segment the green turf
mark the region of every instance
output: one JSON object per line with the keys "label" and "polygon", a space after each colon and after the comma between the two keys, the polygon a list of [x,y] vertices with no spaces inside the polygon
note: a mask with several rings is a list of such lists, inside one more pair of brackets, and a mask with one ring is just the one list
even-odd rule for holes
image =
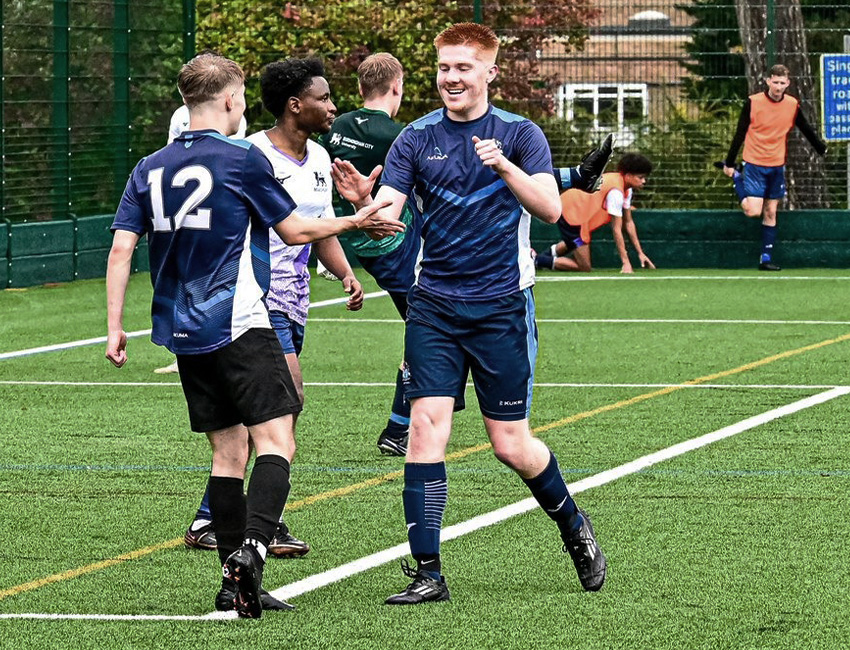
{"label": "green turf", "polygon": [[[445,543],[442,550],[452,601],[415,608],[387,608],[382,599],[407,584],[394,561],[295,598],[296,613],[269,613],[260,621],[106,621],[0,619],[0,648],[177,648],[192,647],[392,648],[422,645],[444,648],[846,648],[850,643],[846,611],[850,587],[850,472],[846,452],[849,397],[840,397],[576,495],[591,515],[610,564],[609,580],[599,594],[583,594],[552,523],[538,509]],[[597,281],[542,281],[536,289],[540,334],[539,381],[531,424],[538,428],[608,405],[623,405],[540,432],[557,455],[568,483],[826,390],[815,385],[847,385],[850,342],[833,343],[710,381],[736,388],[684,388],[634,401],[659,389],[636,384],[673,384],[729,370],[846,335],[850,324],[548,322],[567,319],[848,320],[844,273],[805,269],[776,276],[691,270],[658,272],[644,277],[689,276],[685,279],[631,281],[602,273]],[[210,455],[204,437],[191,433],[177,378],[151,374],[171,356],[142,337],[130,340],[128,364],[119,371],[104,360],[102,344],[0,361],[0,382],[69,382],[73,385],[0,384],[0,427],[4,442],[0,470],[0,591],[178,538],[184,532],[203,490]],[[404,331],[388,298],[376,297],[356,315],[335,304],[312,311],[303,358],[307,402],[299,427],[289,525],[314,547],[302,560],[269,562],[265,582],[272,589],[406,541],[399,479],[300,507],[301,499],[398,471],[403,462],[378,455],[374,442],[387,416]],[[30,613],[200,616],[210,611],[217,586],[215,554],[188,551],[177,545],[126,562],[0,598],[0,614]],[[103,280],[0,293],[0,353],[104,335]],[[522,483],[486,450],[470,453],[448,464],[450,495],[444,525],[451,525],[529,497]],[[449,452],[463,452],[485,440],[471,387],[467,411],[457,414]],[[135,276],[130,286],[126,330],[147,329],[150,292],[147,276]],[[314,281],[314,301],[341,296],[338,284]],[[143,382],[148,385],[82,385],[78,382]],[[320,382],[367,382],[370,386],[322,386]],[[557,385],[567,383],[627,384],[619,387]]]}

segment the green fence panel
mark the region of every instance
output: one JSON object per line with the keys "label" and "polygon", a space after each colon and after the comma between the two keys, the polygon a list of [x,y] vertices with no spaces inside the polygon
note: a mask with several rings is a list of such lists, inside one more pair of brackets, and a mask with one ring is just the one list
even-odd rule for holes
{"label": "green fence panel", "polygon": [[107,214],[85,217],[79,217],[74,220],[76,231],[76,243],[75,250],[80,251],[102,249],[111,247],[113,236],[110,230],[111,225],[114,220],[114,214]]}
{"label": "green fence panel", "polygon": [[105,214],[85,217],[74,218],[76,239],[75,248],[75,266],[74,275],[75,279],[87,279],[105,276],[108,256],[112,241],[112,235],[110,227],[114,219],[114,214]]}
{"label": "green fence panel", "polygon": [[132,272],[149,272],[150,268],[148,252],[148,245],[146,239],[142,239],[137,246],[133,256],[132,267]]}
{"label": "green fence panel", "polygon": [[9,234],[9,223],[3,219],[0,223],[0,259],[4,259],[8,258],[9,252],[9,244],[8,240]]}
{"label": "green fence panel", "polygon": [[[651,210],[635,210],[634,215],[639,237],[645,252],[659,268],[749,268],[756,264],[760,252],[761,220],[748,218],[738,211],[695,210],[691,211]],[[789,267],[826,267],[841,268],[850,266],[850,211],[836,210],[801,210],[778,213],[777,261]],[[594,268],[618,268],[620,263],[609,227],[604,225],[594,233],[592,247]],[[560,237],[556,226],[533,222],[531,231],[532,247],[543,251]],[[627,242],[634,265],[637,261]]]}
{"label": "green fence panel", "polygon": [[9,270],[8,252],[9,244],[8,238],[9,236],[9,223],[4,220],[0,222],[0,289],[4,289],[8,286]]}
{"label": "green fence panel", "polygon": [[25,256],[38,256],[56,253],[74,253],[74,223],[71,219],[45,222],[15,223],[10,224],[9,257],[13,259]]}
{"label": "green fence panel", "polygon": [[57,282],[68,282],[74,280],[74,256],[72,252],[41,255],[29,255],[12,258],[9,265],[9,277],[8,286],[17,288]]}
{"label": "green fence panel", "polygon": [[98,249],[79,251],[74,255],[74,279],[80,279],[102,278],[106,276],[107,262],[110,249]]}

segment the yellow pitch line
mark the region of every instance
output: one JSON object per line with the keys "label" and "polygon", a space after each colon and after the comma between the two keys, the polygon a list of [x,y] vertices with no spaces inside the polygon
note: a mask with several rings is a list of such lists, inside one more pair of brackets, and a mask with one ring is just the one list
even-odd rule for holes
{"label": "yellow pitch line", "polygon": [[706,383],[722,378],[748,371],[774,362],[833,344],[850,340],[850,333],[838,337],[766,357],[762,359],[731,369],[685,381],[680,386],[671,386],[570,416],[554,422],[534,428],[532,433],[540,433],[594,416],[598,414],[614,410],[684,389],[685,386]]}
{"label": "yellow pitch line", "polygon": [[182,543],[184,539],[181,537],[140,549],[112,558],[75,569],[43,578],[0,591],[0,599],[19,594],[23,592],[33,590],[49,584],[70,579],[127,561],[136,559],[150,554],[156,551],[174,547]]}
{"label": "yellow pitch line", "polygon": [[[576,414],[548,424],[531,429],[533,433],[540,433],[607,412],[681,390],[687,385],[696,385],[748,371],[774,362],[840,342],[850,340],[850,333],[844,335],[770,356],[738,367],[689,380],[678,386],[671,386]],[[73,578],[127,561],[137,559],[155,552],[180,545],[184,539],[180,537],[69,571],[53,575],[0,591],[0,600],[53,583]],[[344,496],[357,491],[392,481],[402,477],[404,471],[394,471],[381,476],[304,498],[286,505],[288,511],[297,510],[309,505],[335,497]],[[454,460],[491,448],[490,443],[484,443],[446,455],[446,461]]]}

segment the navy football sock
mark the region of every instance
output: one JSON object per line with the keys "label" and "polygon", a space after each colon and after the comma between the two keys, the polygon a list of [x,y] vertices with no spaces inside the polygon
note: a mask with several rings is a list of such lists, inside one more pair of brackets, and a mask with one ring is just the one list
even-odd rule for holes
{"label": "navy football sock", "polygon": [[222,565],[227,557],[241,546],[245,530],[247,510],[243,479],[232,477],[225,477],[209,476],[209,499],[213,528],[216,534],[217,550]]}
{"label": "navy football sock", "polygon": [[769,226],[762,224],[762,252],[760,260],[762,262],[770,262],[772,258],[772,253],[776,238],[776,226]]}
{"label": "navy football sock", "polygon": [[736,170],[734,173],[732,178],[734,190],[739,201],[742,202],[746,198],[746,194],[744,188],[744,179],[742,174]]}
{"label": "navy football sock", "polygon": [[550,452],[550,460],[546,468],[538,476],[528,479],[523,479],[533,495],[549,517],[555,521],[561,532],[562,536],[568,536],[581,525],[581,521],[576,504],[570,495],[565,482],[560,472],[556,457]]}
{"label": "navy football sock", "polygon": [[200,505],[195,516],[195,520],[212,520],[209,501],[210,497],[209,490],[209,479]]}
{"label": "navy football sock", "polygon": [[440,572],[440,533],[443,515],[447,501],[447,479],[445,462],[437,463],[405,463],[403,499],[406,522],[411,553],[417,562],[420,570],[439,576]]}
{"label": "navy football sock", "polygon": [[391,433],[396,433],[400,436],[408,431],[410,420],[410,405],[404,395],[403,373],[400,368],[397,373],[394,396],[391,414],[387,426]]}
{"label": "navy football sock", "polygon": [[554,269],[554,259],[555,259],[552,255],[544,253],[538,253],[535,259],[535,265],[537,268]]}

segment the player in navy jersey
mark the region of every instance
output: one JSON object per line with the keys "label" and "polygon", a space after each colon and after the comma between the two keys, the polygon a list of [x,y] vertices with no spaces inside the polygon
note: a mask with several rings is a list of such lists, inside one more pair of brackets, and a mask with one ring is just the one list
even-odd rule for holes
{"label": "player in navy jersey", "polygon": [[[142,234],[148,238],[152,287],[152,340],[176,354],[192,430],[206,433],[212,448],[210,504],[222,567],[222,586],[215,599],[216,609],[237,611],[243,617],[260,617],[263,607],[290,609],[290,605],[261,594],[262,570],[268,546],[288,496],[290,462],[294,448],[293,417],[302,407],[281,347],[272,330],[264,300],[269,284],[269,227],[290,244],[303,244],[355,229],[364,229],[377,237],[391,235],[404,227],[369,210],[344,219],[308,219],[293,213],[294,203],[276,179],[268,159],[254,145],[224,137],[235,132],[245,107],[243,70],[236,63],[215,54],[202,54],[181,67],[177,85],[190,112],[190,129],[169,145],[141,160],[131,174],[113,224],[114,239],[107,267],[107,359],[120,368],[127,360],[123,310],[133,251]],[[244,474],[251,444],[257,455],[246,495],[244,491]]]}
{"label": "player in navy jersey", "polygon": [[[247,140],[260,149],[271,163],[276,177],[296,204],[299,216],[334,219],[331,190],[331,162],[325,150],[309,137],[317,132],[324,133],[330,128],[336,111],[320,59],[292,59],[268,64],[261,73],[260,84],[264,107],[276,118],[273,128],[250,135]],[[309,303],[309,272],[307,267],[312,245],[287,246],[273,231],[270,235],[271,281],[266,301],[272,325],[281,343],[299,395],[303,399],[302,373],[298,357],[302,350]],[[363,302],[363,292],[335,236],[315,243],[316,257],[342,280],[343,288],[350,296],[347,306],[348,310],[360,310]],[[184,538],[187,548],[215,549],[216,541],[209,516],[209,488]],[[292,535],[287,524],[282,520],[267,550],[272,556],[284,558],[301,557],[311,550],[308,544]],[[366,233],[357,232],[361,236],[372,241]]]}
{"label": "player in navy jersey", "polygon": [[[414,580],[403,591],[388,598],[387,604],[402,605],[449,599],[449,592],[442,571],[438,542],[447,498],[445,455],[457,396],[463,392],[467,376],[471,372],[487,433],[497,458],[519,474],[548,515],[557,523],[564,546],[571,556],[584,590],[600,590],[605,579],[606,564],[589,519],[571,499],[555,458],[544,443],[530,434],[529,416],[537,341],[533,296],[534,270],[530,252],[529,231],[531,216],[553,224],[562,213],[548,144],[541,130],[529,120],[490,105],[487,88],[497,75],[498,39],[489,27],[463,22],[444,30],[435,40],[438,56],[437,87],[445,107],[411,123],[396,139],[387,158],[377,201],[392,200],[382,212],[397,218],[410,193],[422,210],[422,245],[416,282],[409,294],[405,341],[406,393],[411,402],[410,436],[405,468],[403,502],[411,552],[418,565],[415,570],[403,563],[404,572]],[[336,166],[337,186],[359,205],[366,205],[372,198],[349,183],[344,166]],[[479,255],[485,246],[489,255]]]}

